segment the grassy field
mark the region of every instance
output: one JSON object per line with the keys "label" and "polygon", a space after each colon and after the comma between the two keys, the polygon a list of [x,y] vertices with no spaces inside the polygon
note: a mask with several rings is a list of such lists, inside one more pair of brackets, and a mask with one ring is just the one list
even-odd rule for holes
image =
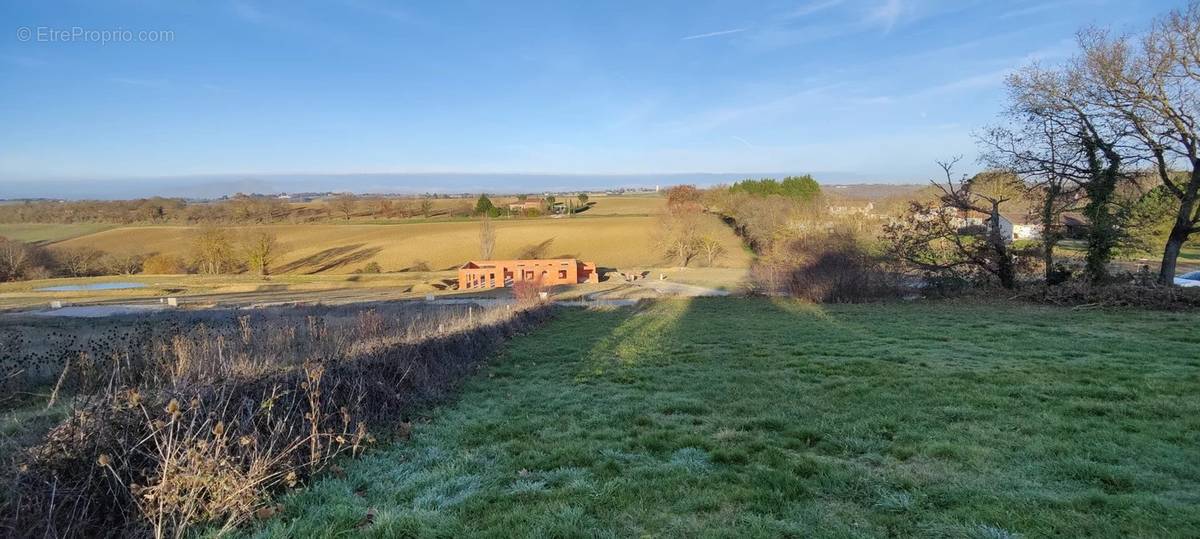
{"label": "grassy field", "polygon": [[1137,311],[1085,312],[1007,304],[964,305],[951,303],[819,307],[761,299],[724,299],[660,302],[642,310],[564,311],[551,325],[511,343],[504,354],[469,383],[455,405],[444,407],[416,427],[411,440],[346,464],[344,477],[329,477],[284,499],[284,515],[263,524],[254,534],[264,537],[331,536],[414,537],[665,537],[896,536],[1005,538],[1018,536],[1185,537],[1200,529],[1200,365],[1195,315]]}
{"label": "grassy field", "polygon": [[[373,261],[379,263],[385,271],[399,271],[424,261],[434,270],[455,267],[465,261],[479,256],[479,223],[474,221],[436,222],[389,225],[326,224],[318,225],[267,225],[290,250],[276,266],[275,273],[350,273]],[[655,245],[656,217],[618,216],[601,218],[496,220],[497,241],[495,258],[515,257],[528,247],[545,243],[546,257],[571,256],[595,262],[603,267],[659,266],[665,263]],[[138,226],[116,228],[74,238],[55,244],[57,248],[89,246],[108,252],[159,252],[188,256],[195,228],[178,226]],[[728,255],[717,264],[722,267],[745,267],[750,262],[737,237],[714,216],[706,216],[704,230],[725,243]],[[234,228],[235,235],[249,231],[250,227]]]}
{"label": "grassy field", "polygon": [[26,242],[43,244],[56,242],[80,236],[91,234],[112,228],[114,225],[102,224],[0,224],[0,236],[10,239]]}

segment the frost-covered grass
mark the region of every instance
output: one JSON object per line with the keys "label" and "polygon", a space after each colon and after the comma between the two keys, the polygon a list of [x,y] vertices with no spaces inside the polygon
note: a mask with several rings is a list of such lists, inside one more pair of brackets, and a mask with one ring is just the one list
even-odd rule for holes
{"label": "frost-covered grass", "polygon": [[1200,317],[1190,314],[1132,311],[1084,312],[1011,304],[971,305],[947,303],[818,307],[759,299],[716,298],[660,303],[641,310],[567,311],[541,330],[513,341],[502,355],[466,386],[457,403],[440,409],[413,430],[412,439],[345,464],[345,477],[328,477],[283,499],[285,512],[251,531],[262,536],[490,537],[657,537],[902,536],[995,538],[1057,536],[1190,536],[1200,529]]}

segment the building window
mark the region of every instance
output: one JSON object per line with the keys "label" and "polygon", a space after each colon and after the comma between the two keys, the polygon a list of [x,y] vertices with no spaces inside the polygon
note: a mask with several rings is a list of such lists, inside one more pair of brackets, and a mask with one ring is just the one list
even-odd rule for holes
{"label": "building window", "polygon": [[562,279],[566,279],[567,277],[567,270],[559,270],[559,278]]}

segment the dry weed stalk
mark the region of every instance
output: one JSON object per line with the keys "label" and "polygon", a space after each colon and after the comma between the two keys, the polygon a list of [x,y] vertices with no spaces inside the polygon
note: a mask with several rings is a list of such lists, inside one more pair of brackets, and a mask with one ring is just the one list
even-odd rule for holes
{"label": "dry weed stalk", "polygon": [[155,327],[127,338],[110,338],[82,358],[66,377],[80,404],[76,412],[29,455],[26,471],[18,477],[19,496],[0,515],[0,528],[38,535],[67,536],[141,533],[178,537],[206,524],[227,531],[264,512],[264,504],[273,491],[294,486],[345,452],[356,456],[373,440],[372,429],[404,429],[406,415],[441,398],[505,337],[544,318],[551,310],[437,311],[399,319],[375,310],[360,310],[343,317],[304,315],[282,321],[241,316],[224,324],[171,325],[166,335]]}

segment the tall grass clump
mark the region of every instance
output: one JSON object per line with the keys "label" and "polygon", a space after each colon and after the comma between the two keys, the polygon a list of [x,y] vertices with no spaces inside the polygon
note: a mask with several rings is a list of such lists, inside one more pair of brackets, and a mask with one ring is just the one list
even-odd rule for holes
{"label": "tall grass clump", "polygon": [[[274,513],[268,501],[273,493],[300,483],[341,455],[356,455],[375,440],[374,432],[405,434],[413,413],[446,397],[458,382],[508,337],[547,318],[551,308],[492,309],[462,308],[410,312],[379,309],[302,309],[200,319],[168,318],[125,329],[117,326],[92,334],[85,340],[65,338],[66,351],[42,343],[41,357],[60,360],[55,383],[75,401],[74,412],[22,456],[0,519],[0,534],[18,536],[182,536],[202,525],[225,531]],[[50,334],[45,341],[58,343],[59,334]],[[25,383],[46,381],[30,374]]]}

